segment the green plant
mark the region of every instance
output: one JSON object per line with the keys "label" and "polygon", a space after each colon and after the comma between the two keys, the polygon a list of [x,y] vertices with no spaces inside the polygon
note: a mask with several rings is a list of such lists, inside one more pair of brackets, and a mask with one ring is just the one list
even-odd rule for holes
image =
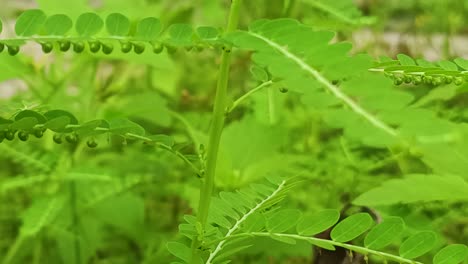
{"label": "green plant", "polygon": [[[342,248],[371,262],[424,263],[415,260],[435,247],[443,248],[433,255],[433,263],[459,263],[466,260],[468,250],[465,245],[452,243],[444,248],[435,231],[406,228],[401,216],[389,216],[395,208],[382,208],[378,206],[442,201],[459,208],[460,215],[465,212],[467,157],[466,126],[457,112],[450,116],[439,115],[430,102],[448,102],[466,85],[467,61],[462,58],[435,64],[401,55],[395,61],[384,57],[378,62],[365,54],[348,56],[351,46],[346,42],[330,43],[335,33],[316,30],[293,19],[263,19],[250,23],[248,30],[237,30],[243,1],[232,0],[226,30],[206,26],[194,28],[189,24],[175,23],[165,27],[154,17],[142,18],[134,27],[130,19],[119,13],[109,13],[104,20],[96,13],[84,12],[73,21],[69,16],[60,14],[48,16],[41,10],[29,10],[19,16],[15,25],[16,37],[0,39],[0,49],[13,56],[21,53],[26,42],[38,43],[44,53],[73,51],[108,56],[134,56],[133,60],[144,59],[147,54],[159,54],[165,50],[174,56],[186,51],[202,52],[205,48],[221,53],[209,135],[201,134],[182,113],[169,111],[161,94],[148,92],[132,99],[142,104],[141,123],[122,118],[110,104],[106,118],[93,114],[92,110],[79,115],[90,121],[81,123],[72,111],[35,108],[27,105],[0,119],[0,139],[28,141],[33,140],[30,135],[63,145],[64,152],[43,161],[29,155],[28,144],[17,150],[4,144],[2,154],[36,172],[44,174],[4,181],[0,189],[3,194],[44,182],[49,189],[46,197],[37,200],[23,212],[20,231],[2,261],[6,264],[21,258],[23,245],[48,228],[49,235],[62,241],[57,247],[66,263],[89,263],[100,239],[93,237],[93,231],[108,223],[132,238],[144,237],[144,230],[139,229],[142,220],[136,210],[144,206],[135,196],[125,194],[125,190],[152,181],[148,163],[160,170],[174,172],[174,185],[163,183],[162,192],[169,196],[196,179],[200,181],[198,200],[189,206],[197,212],[183,216],[176,242],[162,243],[159,250],[148,249],[147,263],[156,263],[168,251],[184,263],[227,263],[238,253],[247,251],[265,237],[289,245],[313,245],[317,252]],[[247,100],[256,101],[256,113],[267,112],[260,120],[267,124],[266,128],[248,120],[238,126],[259,126],[262,132],[249,131],[264,156],[280,153],[284,145],[295,144],[293,139],[281,144],[271,130],[286,131],[277,121],[288,112],[293,122],[300,118],[300,111],[318,113],[329,137],[341,136],[324,149],[346,160],[359,174],[381,169],[389,164],[397,164],[400,179],[388,179],[378,187],[369,187],[345,201],[364,208],[380,208],[385,215],[383,222],[379,213],[355,212],[340,218],[340,211],[333,209],[304,213],[284,201],[295,190],[307,187],[322,174],[309,167],[310,160],[295,154],[297,148],[280,157],[280,166],[275,167],[275,160],[266,160],[266,166],[243,157],[243,149],[231,162],[232,170],[226,163],[222,134],[226,118],[235,125],[235,114]],[[233,56],[251,55],[254,88],[231,101],[228,91]],[[101,162],[109,165],[109,171],[118,175],[120,155],[103,156],[89,169],[79,164],[88,152],[97,153],[107,139],[114,154],[126,151],[124,145],[132,145],[136,150],[128,150],[130,164],[121,177],[109,177],[99,169]],[[82,95],[97,105],[105,103],[118,93],[124,101],[129,91],[112,85],[113,78],[97,85],[98,89]],[[180,143],[180,132],[170,137],[160,127],[169,127],[166,116],[178,121],[190,141],[188,145]],[[32,90],[44,103],[51,103],[58,89],[48,94]],[[335,8],[313,4],[317,8],[350,22]],[[64,88],[65,78],[45,78],[50,86]],[[429,90],[426,95],[408,92],[404,88],[419,85]],[[323,159],[314,166],[330,169],[335,160],[316,155]],[[245,180],[234,174],[247,173],[248,169],[264,174]],[[190,169],[190,179],[172,171],[188,172],[179,168],[183,164]],[[40,244],[30,258],[39,262],[42,248]],[[385,248],[405,236],[398,250]],[[146,152],[158,152],[158,160],[143,157]],[[261,137],[272,137],[263,145],[277,144],[271,149],[262,145]],[[374,159],[365,153],[370,149],[382,156]],[[168,223],[178,222],[178,208]],[[93,84],[96,69],[92,69],[88,76]],[[324,238],[315,237],[328,230],[331,236]],[[225,190],[214,196],[215,186]],[[127,262],[134,262],[137,257],[128,256]],[[358,238],[370,229],[362,242]],[[117,220],[121,209],[124,221]],[[295,9],[291,1],[286,11]],[[144,143],[141,150],[136,146],[138,142]],[[134,175],[137,170],[148,176]],[[137,106],[129,104],[129,113]],[[359,164],[361,156],[368,164]],[[265,177],[264,182],[249,185]],[[71,74],[87,74],[71,70]],[[115,197],[107,204],[107,197]]]}

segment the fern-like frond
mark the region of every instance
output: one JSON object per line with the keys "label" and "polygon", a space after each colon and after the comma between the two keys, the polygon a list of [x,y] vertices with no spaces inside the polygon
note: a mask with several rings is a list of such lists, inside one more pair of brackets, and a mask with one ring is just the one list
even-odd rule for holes
{"label": "fern-like frond", "polygon": [[[259,215],[264,211],[270,209],[283,200],[288,192],[299,183],[299,179],[295,178],[289,179],[285,179],[281,177],[272,176],[267,178],[268,182],[264,184],[255,184],[247,188],[239,190],[235,192],[221,192],[218,197],[212,199],[208,220],[209,225],[206,229],[204,234],[200,234],[198,225],[194,216],[185,216],[186,223],[180,224],[179,229],[181,234],[191,239],[200,237],[202,241],[203,250],[200,251],[200,263],[218,263],[222,260],[243,249],[249,245],[236,245],[227,239],[243,231],[251,229],[255,222],[251,220]],[[190,257],[190,251],[188,246],[177,242],[168,244],[169,250],[176,256],[181,259],[187,261]],[[195,264],[198,261],[193,260]]]}
{"label": "fern-like frond", "polygon": [[[364,56],[352,57],[347,56],[350,47],[347,43],[329,44],[334,34],[327,32],[317,32],[291,19],[279,19],[277,20],[261,20],[253,24],[249,31],[235,33],[230,38],[237,47],[256,51],[253,57],[255,62],[268,68],[273,76],[280,79],[290,89],[322,98],[328,94],[334,97],[327,106],[332,106],[340,103],[368,122],[372,126],[392,138],[398,136],[397,131],[377,114],[389,108],[399,109],[411,100],[411,96],[391,89],[391,85],[383,80],[365,74],[372,63],[372,59]],[[383,94],[388,94],[392,100],[394,107],[389,107],[389,103],[382,100],[374,100],[373,105],[362,103],[366,99],[376,99],[377,92],[381,98]],[[373,86],[365,86],[365,82],[373,83]],[[381,84],[378,92],[374,85]],[[321,87],[325,91],[319,91]],[[359,84],[364,84],[360,88]]]}
{"label": "fern-like frond", "polygon": [[[225,239],[228,238],[241,229],[241,227],[250,216],[259,211],[263,208],[270,206],[277,202],[279,197],[283,194],[286,186],[286,180],[281,180],[281,182],[274,188],[263,185],[258,185],[253,191],[260,191],[255,189],[263,188],[262,193],[263,197],[255,203],[253,208],[251,203],[245,203],[244,205],[251,208],[240,217],[234,214],[229,215],[235,219],[234,225],[232,225],[224,235],[224,239],[218,243],[210,254],[206,262],[204,263],[208,264],[212,263],[223,249],[227,241]],[[228,204],[222,202],[221,198],[217,203],[213,201],[213,210],[210,215],[213,220],[220,217],[225,217],[224,215],[212,216],[223,212]],[[243,196],[248,199],[246,195],[239,191],[238,195]],[[259,193],[255,193],[258,195]]]}
{"label": "fern-like frond", "polygon": [[[15,55],[20,51],[20,47],[30,40],[41,45],[43,52],[48,53],[56,48],[64,52],[71,49],[78,53],[83,52],[87,46],[91,53],[103,52],[105,54],[113,53],[114,46],[119,46],[123,53],[127,53],[133,50],[136,54],[141,54],[150,47],[154,53],[161,53],[165,47],[170,53],[178,48],[193,49],[200,49],[217,46],[222,43],[219,38],[220,32],[215,27],[199,27],[195,29],[189,24],[174,24],[164,28],[159,19],[151,17],[141,19],[136,25],[136,31],[131,31],[132,23],[127,17],[119,13],[113,13],[108,15],[105,20],[95,13],[83,13],[74,21],[66,15],[61,14],[47,15],[41,10],[26,10],[19,16],[15,26],[15,32],[17,36],[0,40],[0,52],[6,48],[11,55]],[[0,33],[2,28],[0,20]]]}

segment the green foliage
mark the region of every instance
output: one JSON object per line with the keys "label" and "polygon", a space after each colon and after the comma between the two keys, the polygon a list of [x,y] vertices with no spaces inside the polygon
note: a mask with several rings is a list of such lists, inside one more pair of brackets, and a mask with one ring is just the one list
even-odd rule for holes
{"label": "green foliage", "polygon": [[387,76],[393,79],[396,85],[404,84],[412,84],[414,85],[425,84],[433,86],[437,86],[452,83],[459,86],[468,81],[468,75],[466,71],[468,67],[466,60],[461,58],[458,58],[453,61],[440,61],[436,64],[422,59],[415,60],[407,55],[401,54],[397,56],[398,60],[393,60],[385,58],[379,63],[369,70],[382,72]]}
{"label": "green foliage", "polygon": [[425,175],[409,175],[402,179],[396,179],[390,180],[384,183],[379,187],[372,189],[356,198],[353,203],[360,205],[372,206],[385,205],[404,203],[427,202],[432,201],[462,202],[468,200],[468,195],[466,191],[468,187],[467,183],[462,178],[451,176]]}
{"label": "green foliage", "polygon": [[[69,33],[73,25],[73,21],[69,16],[62,14],[56,14],[48,16],[41,10],[27,10],[19,17],[15,26],[17,37],[1,40],[0,45],[6,45],[10,55],[16,55],[26,40],[34,41],[41,45],[45,53],[50,53],[57,44],[62,52],[66,52],[72,45],[75,52],[80,53],[87,47],[91,53],[98,53],[101,49],[104,54],[112,54],[114,45],[120,45],[122,52],[127,53],[133,49],[135,53],[140,54],[146,50],[147,46],[151,46],[155,53],[160,53],[165,46],[170,53],[180,47],[190,50],[195,47],[199,50],[208,47],[218,47],[222,42],[218,40],[219,34],[217,28],[207,27],[200,27],[195,30],[189,24],[176,24],[163,28],[159,19],[152,17],[143,18],[136,24],[136,28],[133,32],[130,20],[121,13],[111,13],[104,20],[95,13],[89,12],[79,15],[74,24],[76,33]],[[105,25],[107,35],[101,32]]]}

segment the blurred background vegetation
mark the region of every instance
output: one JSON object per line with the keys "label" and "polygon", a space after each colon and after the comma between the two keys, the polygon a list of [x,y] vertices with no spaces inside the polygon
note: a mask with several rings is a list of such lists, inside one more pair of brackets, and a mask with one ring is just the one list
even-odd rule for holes
{"label": "blurred background vegetation", "polygon": [[[17,141],[0,144],[0,258],[6,263],[77,263],[161,263],[169,263],[171,258],[164,245],[177,236],[177,227],[184,214],[190,214],[196,206],[198,197],[198,179],[184,164],[165,152],[133,142],[121,142],[117,139],[98,138],[100,147],[71,153],[67,146],[53,144],[51,134],[44,139],[32,139],[26,144]],[[142,125],[150,132],[173,135],[181,152],[195,157],[199,147],[192,142],[193,138],[206,140],[220,54],[213,50],[140,55],[115,52],[110,55],[95,54],[77,55],[71,53],[43,55],[37,46],[30,45],[20,56],[11,57],[4,52],[0,54],[0,116],[9,116],[17,110],[27,108],[64,109],[76,114],[81,121],[120,116],[128,117]],[[218,190],[232,190],[254,182],[272,171],[289,175],[301,173],[312,181],[297,191],[286,201],[307,212],[325,208],[347,208],[357,195],[386,179],[409,173],[423,172],[428,169],[406,150],[366,148],[344,138],[323,119],[320,113],[308,104],[306,96],[298,105],[295,96],[275,95],[276,109],[271,115],[266,91],[257,93],[249,103],[237,109],[229,119],[223,136],[217,186]],[[244,28],[258,18],[293,17],[316,29],[337,31],[336,40],[353,42],[353,53],[367,52],[376,58],[380,56],[394,57],[398,53],[434,60],[468,57],[468,0],[362,0],[358,1],[276,0],[244,1],[240,24]],[[0,15],[5,24],[2,36],[12,35],[15,18],[25,9],[40,8],[49,14],[63,13],[75,18],[83,12],[92,11],[104,15],[119,11],[135,21],[146,16],[157,16],[164,24],[183,23],[224,27],[230,0],[35,0],[2,0]],[[462,204],[426,203],[379,208],[379,214],[402,215],[411,230],[432,229],[441,235],[440,243],[468,241],[468,208]],[[233,263],[311,263],[314,252],[307,243],[288,247],[258,239],[257,243],[236,259]],[[235,99],[257,85],[249,72],[251,55],[236,52],[231,75],[230,96]],[[446,115],[452,115],[446,103],[434,102],[430,107]],[[44,212],[52,202],[59,204],[55,217],[44,216]],[[466,115],[464,108],[455,108],[458,115]],[[380,263],[378,259],[371,259],[371,263]],[[350,208],[348,213],[362,209]]]}

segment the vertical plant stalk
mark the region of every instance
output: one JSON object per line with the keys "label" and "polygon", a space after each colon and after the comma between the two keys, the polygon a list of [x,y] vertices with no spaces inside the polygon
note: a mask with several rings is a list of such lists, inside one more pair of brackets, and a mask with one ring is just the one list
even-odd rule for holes
{"label": "vertical plant stalk", "polygon": [[[202,185],[200,189],[200,198],[197,216],[197,220],[201,225],[202,233],[204,231],[207,221],[212,194],[214,186],[216,166],[218,155],[220,140],[224,124],[227,105],[227,90],[229,75],[231,56],[231,47],[225,47],[223,49],[219,74],[212,118],[212,123],[209,135],[206,158],[206,173],[202,181]],[[237,29],[241,4],[241,0],[232,0],[226,33],[232,32]],[[200,244],[201,241],[195,241],[195,238],[192,244],[192,258],[193,258],[197,248]]]}

